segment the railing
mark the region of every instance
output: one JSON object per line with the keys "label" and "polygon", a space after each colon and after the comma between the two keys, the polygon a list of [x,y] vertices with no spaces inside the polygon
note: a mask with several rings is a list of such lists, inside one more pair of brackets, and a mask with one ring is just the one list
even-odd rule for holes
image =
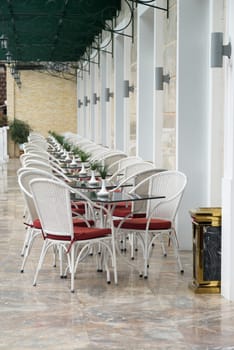
{"label": "railing", "polygon": [[10,128],[7,126],[3,126],[5,127],[0,127],[0,164],[2,164],[8,162],[9,158],[7,147],[7,130]]}

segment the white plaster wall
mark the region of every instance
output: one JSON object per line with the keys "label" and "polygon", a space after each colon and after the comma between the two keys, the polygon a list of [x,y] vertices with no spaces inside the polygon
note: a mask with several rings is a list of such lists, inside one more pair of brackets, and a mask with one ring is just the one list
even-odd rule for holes
{"label": "white plaster wall", "polygon": [[185,173],[188,179],[188,183],[178,216],[178,232],[180,245],[181,249],[191,249],[192,245],[192,237],[191,220],[189,214],[189,210],[195,208],[208,205],[208,141],[210,129],[208,114],[209,108],[209,48],[210,44],[209,27],[209,1],[178,0],[177,18],[178,22],[177,40],[177,142],[176,147],[177,169]]}

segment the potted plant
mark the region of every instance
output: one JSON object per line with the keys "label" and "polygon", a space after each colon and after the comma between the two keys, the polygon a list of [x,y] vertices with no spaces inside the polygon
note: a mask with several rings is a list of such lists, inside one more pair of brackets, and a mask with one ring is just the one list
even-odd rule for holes
{"label": "potted plant", "polygon": [[107,196],[108,194],[108,192],[106,188],[106,177],[108,173],[108,169],[107,165],[102,165],[98,167],[98,171],[100,175],[102,184],[101,189],[97,194],[99,195],[97,196]]}
{"label": "potted plant", "polygon": [[66,156],[65,161],[67,162],[71,162],[70,156],[71,152],[71,147],[72,147],[70,143],[66,141],[64,141],[62,145],[64,150],[64,153],[66,153]]}
{"label": "potted plant", "polygon": [[9,132],[12,140],[17,144],[18,144],[20,149],[22,149],[22,145],[28,141],[28,137],[31,130],[32,132],[32,130],[29,124],[26,122],[22,120],[15,118],[14,120],[10,121],[9,126]]}
{"label": "potted plant", "polygon": [[90,158],[91,154],[86,152],[82,150],[80,150],[79,155],[79,156],[81,163],[82,167],[80,173],[82,175],[86,175],[87,173],[86,169],[85,168],[85,164],[88,160]]}
{"label": "potted plant", "polygon": [[73,146],[71,149],[72,155],[72,161],[70,165],[75,167],[76,166],[77,166],[76,160],[76,156],[79,156],[80,150],[81,149],[77,146]]}
{"label": "potted plant", "polygon": [[89,184],[92,185],[96,185],[98,182],[95,177],[95,171],[100,167],[100,163],[97,161],[92,161],[94,162],[90,162],[91,177],[89,181]]}

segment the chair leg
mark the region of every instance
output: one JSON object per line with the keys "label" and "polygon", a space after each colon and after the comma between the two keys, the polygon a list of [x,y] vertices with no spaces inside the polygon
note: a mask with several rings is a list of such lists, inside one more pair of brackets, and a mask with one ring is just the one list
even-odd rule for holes
{"label": "chair leg", "polygon": [[40,233],[42,232],[30,228],[29,233],[28,231],[29,236],[28,239],[28,243],[24,253],[24,256],[23,261],[21,267],[21,273],[25,272],[24,271],[25,266],[29,255],[34,241],[37,236],[42,234]]}
{"label": "chair leg", "polygon": [[36,272],[34,276],[33,286],[36,286],[38,275],[41,268],[46,254],[49,247],[50,247],[50,243],[46,240],[45,239],[42,247],[42,249],[39,260],[37,267]]}
{"label": "chair leg", "polygon": [[28,227],[26,227],[26,234],[23,245],[21,252],[21,256],[23,257],[24,256],[28,245],[30,234],[32,229]]}
{"label": "chair leg", "polygon": [[171,238],[173,245],[174,253],[177,260],[180,272],[180,273],[184,273],[184,271],[181,260],[178,248],[178,243],[175,230],[173,229],[171,232],[169,237]]}
{"label": "chair leg", "polygon": [[75,249],[74,244],[72,244],[70,252],[70,265],[71,281],[71,292],[74,293],[74,283],[75,267],[75,251],[74,251]]}

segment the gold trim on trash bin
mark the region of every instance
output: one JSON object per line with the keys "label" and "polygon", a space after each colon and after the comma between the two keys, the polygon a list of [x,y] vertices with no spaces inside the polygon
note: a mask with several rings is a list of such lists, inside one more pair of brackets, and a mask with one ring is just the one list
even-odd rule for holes
{"label": "gold trim on trash bin", "polygon": [[212,207],[208,208],[204,207],[200,207],[189,211],[192,219],[193,231],[193,281],[188,286],[196,293],[220,293],[221,285],[221,281],[203,281],[203,273],[204,269],[203,264],[203,233],[205,227],[210,226],[217,227],[221,227],[222,218],[221,209],[220,207]]}

